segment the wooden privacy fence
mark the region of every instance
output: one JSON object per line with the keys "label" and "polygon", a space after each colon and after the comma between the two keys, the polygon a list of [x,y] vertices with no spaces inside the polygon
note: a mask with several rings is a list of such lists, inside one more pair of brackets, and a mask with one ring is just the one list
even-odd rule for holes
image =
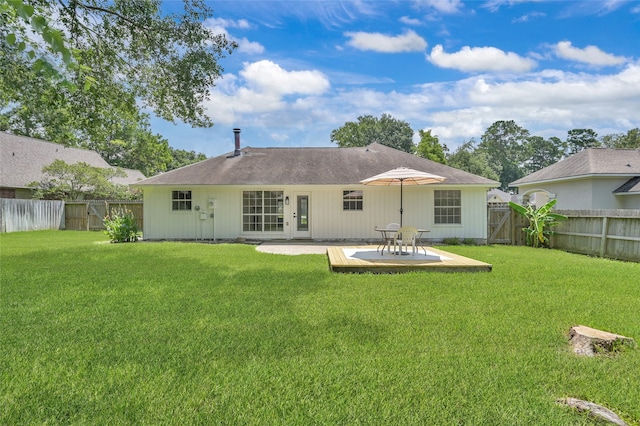
{"label": "wooden privacy fence", "polygon": [[44,200],[16,199],[0,198],[0,232],[12,232],[42,230],[55,230],[62,229],[64,225],[65,207],[64,201]]}
{"label": "wooden privacy fence", "polygon": [[65,203],[65,229],[70,230],[101,230],[105,229],[103,221],[104,217],[125,210],[131,211],[135,219],[139,230],[143,229],[143,201],[69,201]]}
{"label": "wooden privacy fence", "polygon": [[[640,210],[626,209],[619,210],[554,210],[554,212],[567,216],[569,220],[563,221],[552,229],[554,233],[550,239],[550,245],[554,248],[574,253],[578,253],[610,258],[640,262]],[[521,215],[515,212],[506,203],[488,206],[488,244],[526,245],[526,236],[522,229],[529,226],[528,221]]]}
{"label": "wooden privacy fence", "polygon": [[551,240],[551,247],[572,252],[624,260],[640,261],[640,210],[622,209],[620,210],[560,210],[554,211],[565,215],[570,218],[554,228],[555,233]]}

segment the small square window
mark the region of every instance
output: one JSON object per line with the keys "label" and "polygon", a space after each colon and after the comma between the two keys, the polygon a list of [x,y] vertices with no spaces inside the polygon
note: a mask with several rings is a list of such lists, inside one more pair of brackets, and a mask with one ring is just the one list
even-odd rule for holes
{"label": "small square window", "polygon": [[178,191],[172,191],[172,210],[177,211],[191,211],[192,207],[192,191],[176,190]]}
{"label": "small square window", "polygon": [[363,190],[343,190],[343,211],[363,211]]}

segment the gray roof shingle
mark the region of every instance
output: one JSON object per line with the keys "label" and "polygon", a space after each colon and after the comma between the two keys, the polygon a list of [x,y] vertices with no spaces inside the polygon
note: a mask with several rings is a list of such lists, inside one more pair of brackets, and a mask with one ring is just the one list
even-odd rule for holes
{"label": "gray roof shingle", "polygon": [[155,176],[139,182],[134,186],[161,185],[308,185],[357,184],[362,180],[401,166],[446,177],[446,181],[435,185],[454,184],[483,185],[489,187],[499,186],[498,182],[441,164],[379,144],[375,143],[366,147],[346,148],[331,147],[325,148],[241,148],[241,155],[233,157],[231,153],[223,155]]}
{"label": "gray roof shingle", "polygon": [[631,178],[631,179],[613,191],[614,194],[640,194],[640,176]]}
{"label": "gray roof shingle", "polygon": [[583,177],[595,175],[628,176],[640,175],[640,149],[589,148],[515,181],[510,184],[510,186],[517,186],[523,184],[529,184],[571,178]]}
{"label": "gray roof shingle", "polygon": [[[94,167],[107,168],[112,168],[97,152],[84,149],[67,147],[63,145],[23,136],[0,132],[0,186],[14,188],[26,188],[29,183],[41,180],[43,176],[42,168],[50,164],[57,159],[62,160],[69,164],[84,162]],[[139,170],[123,169],[127,174],[127,178],[114,178],[113,182],[128,185],[146,178]]]}

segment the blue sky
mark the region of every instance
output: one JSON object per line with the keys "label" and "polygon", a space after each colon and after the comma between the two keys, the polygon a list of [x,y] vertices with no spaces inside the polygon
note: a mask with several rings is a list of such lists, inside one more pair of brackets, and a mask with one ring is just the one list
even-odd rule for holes
{"label": "blue sky", "polygon": [[[381,116],[384,112],[409,123],[414,131],[430,129],[451,151],[473,137],[477,140],[497,120],[513,120],[536,136],[565,138],[570,129],[591,128],[601,135],[625,132],[640,125],[640,1],[595,0],[551,1],[503,0],[472,1],[450,0],[259,1],[255,0],[211,1],[215,16],[205,24],[239,43],[239,48],[220,62],[225,70],[205,106],[215,124],[213,128],[197,129],[152,118],[152,129],[166,138],[172,147],[218,156],[233,150],[233,128],[240,127],[242,147],[314,147],[337,146],[330,141],[331,131],[362,115]],[[167,8],[178,6],[176,2],[165,2]]]}

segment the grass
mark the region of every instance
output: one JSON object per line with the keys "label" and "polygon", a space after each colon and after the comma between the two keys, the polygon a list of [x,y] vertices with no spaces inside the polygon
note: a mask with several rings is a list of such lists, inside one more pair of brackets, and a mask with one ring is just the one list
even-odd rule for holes
{"label": "grass", "polygon": [[67,231],[5,234],[0,237],[0,424],[439,424],[544,425],[595,424],[587,416],[555,403],[557,398],[570,396],[598,403],[616,411],[631,425],[640,425],[640,350],[629,350],[612,357],[582,358],[571,354],[565,337],[571,325],[582,324],[640,339],[640,265],[524,247],[445,246],[446,250],[494,264],[492,273],[412,273],[397,275],[354,275],[329,273],[326,255],[285,256],[259,253],[250,245],[206,245],[191,243],[108,244],[103,234]]}

